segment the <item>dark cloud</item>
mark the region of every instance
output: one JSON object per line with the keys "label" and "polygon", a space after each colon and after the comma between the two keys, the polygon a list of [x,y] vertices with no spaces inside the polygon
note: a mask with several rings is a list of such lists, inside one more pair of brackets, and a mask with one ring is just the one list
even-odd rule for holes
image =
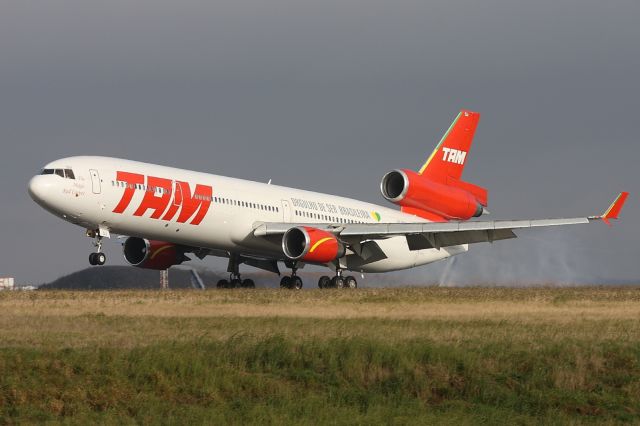
{"label": "dark cloud", "polygon": [[[612,228],[598,225],[523,234],[527,238],[474,249],[457,261],[453,277],[488,280],[502,278],[526,281],[530,276],[588,281],[589,276],[613,280],[638,278],[637,158],[639,153],[636,104],[640,94],[639,2],[633,1],[442,2],[324,1],[123,1],[99,2],[81,1],[5,2],[0,15],[0,155],[2,205],[0,275],[16,275],[20,281],[46,281],[84,266],[90,245],[81,230],[57,220],[32,203],[26,193],[27,180],[51,159],[86,153],[118,156],[257,180],[266,180],[383,203],[377,191],[380,177],[394,167],[418,167],[460,108],[476,109],[483,114],[465,177],[490,189],[490,208],[495,218],[568,216],[598,213],[620,189],[633,192],[621,222]],[[444,266],[431,266],[412,271],[410,279],[437,276]],[[112,260],[120,259],[115,242],[108,251]]]}

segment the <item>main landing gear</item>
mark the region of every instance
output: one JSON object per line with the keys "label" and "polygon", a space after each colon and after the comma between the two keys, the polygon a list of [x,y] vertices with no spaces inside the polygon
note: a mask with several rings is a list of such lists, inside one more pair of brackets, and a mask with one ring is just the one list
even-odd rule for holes
{"label": "main landing gear", "polygon": [[[336,288],[348,288],[353,289],[357,288],[357,280],[352,276],[343,276],[342,269],[338,268],[336,271],[336,275],[332,278],[325,276],[321,277],[318,282],[318,287],[321,289]],[[291,265],[286,265],[292,268],[292,276],[285,276],[281,279],[280,286],[281,288],[290,289],[295,289],[300,290],[303,286],[302,279],[296,275],[297,268],[295,263]]]}
{"label": "main landing gear", "polygon": [[323,276],[319,279],[318,284],[319,289],[336,288],[340,288],[338,289],[347,288],[353,289],[357,288],[357,281],[354,276],[349,276],[343,277],[342,270],[338,268],[336,271],[336,275],[332,278],[327,276]]}
{"label": "main landing gear", "polygon": [[300,290],[303,286],[303,282],[301,278],[296,274],[298,268],[294,264],[291,268],[292,272],[291,276],[285,276],[281,279],[280,286],[281,288],[292,289]]}
{"label": "main landing gear", "polygon": [[[227,271],[229,272],[229,279],[222,279],[218,281],[217,288],[256,288],[252,279],[242,279],[239,270],[239,265],[243,263],[242,257],[236,254],[230,254]],[[355,277],[351,276],[343,276],[343,269],[337,268],[336,275],[332,278],[323,275],[318,281],[318,285],[320,289],[336,288],[343,289],[341,288],[357,289],[357,281]],[[292,270],[291,275],[282,277],[279,288],[300,290],[303,286],[303,280],[297,275],[298,265],[296,262],[290,262],[286,261],[286,266]]]}
{"label": "main landing gear", "polygon": [[217,288],[255,288],[255,284],[253,280],[247,279],[242,280],[239,271],[240,260],[239,256],[233,254],[229,257],[228,270],[230,274],[229,280],[223,279],[219,280],[217,284]]}
{"label": "main landing gear", "polygon": [[98,231],[92,230],[87,230],[86,235],[91,238],[95,240],[93,244],[96,248],[96,252],[89,254],[89,263],[93,266],[103,266],[106,262],[106,255],[102,251],[102,241],[103,237],[99,233]]}

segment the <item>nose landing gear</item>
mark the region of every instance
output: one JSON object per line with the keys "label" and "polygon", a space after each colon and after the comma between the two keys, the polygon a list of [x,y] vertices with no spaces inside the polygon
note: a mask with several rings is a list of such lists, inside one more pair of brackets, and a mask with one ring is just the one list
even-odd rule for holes
{"label": "nose landing gear", "polygon": [[89,261],[90,265],[95,266],[103,266],[106,262],[106,255],[102,251],[102,240],[103,238],[98,231],[88,229],[86,232],[87,237],[95,239],[94,240],[93,244],[96,248],[96,252],[89,254]]}

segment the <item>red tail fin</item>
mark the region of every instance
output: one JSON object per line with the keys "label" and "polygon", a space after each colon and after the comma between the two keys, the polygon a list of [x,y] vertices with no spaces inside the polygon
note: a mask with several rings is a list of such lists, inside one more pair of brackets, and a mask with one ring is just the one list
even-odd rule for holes
{"label": "red tail fin", "polygon": [[472,144],[474,134],[480,117],[480,113],[463,110],[462,109],[430,156],[421,168],[419,173],[432,180],[444,183],[450,178],[459,180],[461,178],[467,157]]}

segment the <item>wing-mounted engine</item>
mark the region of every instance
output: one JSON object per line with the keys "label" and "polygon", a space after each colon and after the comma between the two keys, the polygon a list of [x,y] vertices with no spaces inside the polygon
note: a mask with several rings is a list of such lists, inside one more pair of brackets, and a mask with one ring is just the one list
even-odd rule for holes
{"label": "wing-mounted engine", "polygon": [[389,201],[408,209],[412,213],[422,216],[420,212],[430,213],[448,220],[467,220],[473,217],[481,216],[487,203],[487,193],[485,189],[466,182],[451,178],[440,181],[433,180],[426,176],[406,169],[389,171],[383,178],[381,184],[382,195]]}
{"label": "wing-mounted engine", "polygon": [[123,244],[123,252],[125,260],[132,266],[148,269],[164,270],[172,266],[180,264],[184,261],[190,260],[179,247],[174,244],[166,242],[135,237],[128,237]]}
{"label": "wing-mounted engine", "polygon": [[301,226],[291,228],[284,233],[282,241],[282,248],[286,256],[292,260],[299,260],[312,263],[327,263],[332,261],[345,255],[345,245],[333,234],[326,231],[311,227]]}

